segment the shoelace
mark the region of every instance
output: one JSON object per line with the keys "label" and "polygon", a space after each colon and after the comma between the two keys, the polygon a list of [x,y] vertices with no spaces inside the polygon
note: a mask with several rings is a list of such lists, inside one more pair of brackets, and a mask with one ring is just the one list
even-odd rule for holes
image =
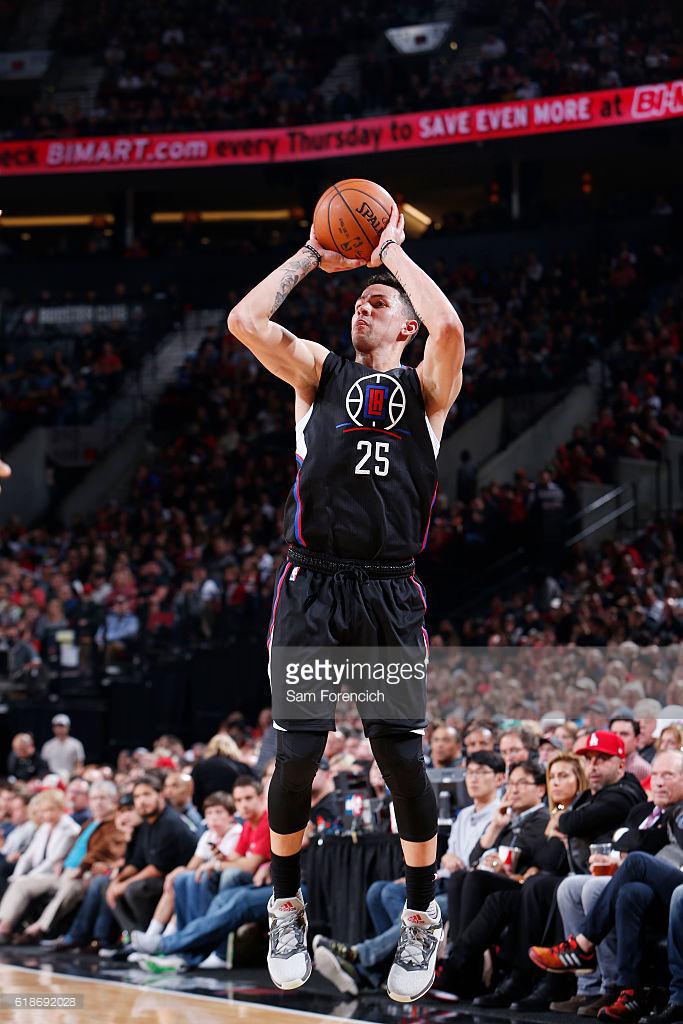
{"label": "shoelace", "polygon": [[430,928],[415,926],[403,926],[397,949],[395,962],[400,965],[410,965],[423,966],[427,964],[436,945],[436,940]]}
{"label": "shoelace", "polygon": [[282,918],[278,919],[276,923],[272,925],[270,933],[272,950],[273,955],[282,955],[295,952],[305,948],[304,941],[305,922],[303,909],[290,911]]}

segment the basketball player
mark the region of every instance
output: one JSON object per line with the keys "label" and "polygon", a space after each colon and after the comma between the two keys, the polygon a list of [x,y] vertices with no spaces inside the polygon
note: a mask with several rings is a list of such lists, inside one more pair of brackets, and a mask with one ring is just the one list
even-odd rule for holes
{"label": "basketball player", "polygon": [[[294,388],[298,473],[284,513],[288,555],[277,576],[268,646],[421,647],[426,655],[425,594],[415,575],[414,556],[424,547],[437,484],[436,458],[445,418],[461,387],[464,352],[463,326],[450,302],[434,282],[403,250],[404,220],[395,206],[368,265],[390,271],[370,280],[356,302],[350,326],[356,361],[341,358],[321,344],[299,338],[271,319],[294,287],[317,268],[329,273],[354,269],[363,263],[323,249],[312,230],[308,243],[244,297],[230,313],[227,326],[265,367]],[[422,996],[431,987],[443,922],[435,898],[437,807],[421,754],[425,716],[415,721],[364,723],[373,753],[393,798],[406,866],[407,899],[396,957],[388,979],[388,994],[407,1003]],[[306,943],[307,920],[300,888],[300,850],[310,808],[312,782],[334,721],[277,721],[277,762],[269,793],[273,892],[269,907],[270,941],[268,965],[272,981],[283,990],[303,985],[313,970]],[[422,363],[415,369],[401,365],[401,354],[423,324],[428,334]],[[270,678],[274,693],[286,679]]]}

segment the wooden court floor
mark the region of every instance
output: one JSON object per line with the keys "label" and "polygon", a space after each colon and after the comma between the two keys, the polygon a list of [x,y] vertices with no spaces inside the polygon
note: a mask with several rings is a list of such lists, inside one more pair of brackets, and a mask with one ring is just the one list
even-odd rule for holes
{"label": "wooden court floor", "polygon": [[[322,1021],[342,1021],[340,1016],[307,1013],[255,1003],[240,1002],[194,995],[181,992],[94,979],[88,979],[56,973],[50,968],[32,969],[0,964],[0,1022],[11,1024],[104,1024],[220,1024],[318,1024]],[[83,1004],[77,1008],[70,1007],[68,1003],[75,996]],[[29,1005],[40,1000],[41,1006]]]}

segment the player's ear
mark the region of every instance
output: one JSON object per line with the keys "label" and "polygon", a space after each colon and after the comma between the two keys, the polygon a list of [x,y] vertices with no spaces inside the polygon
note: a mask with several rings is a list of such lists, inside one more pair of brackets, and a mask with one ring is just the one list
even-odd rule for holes
{"label": "player's ear", "polygon": [[404,334],[407,335],[409,340],[413,340],[419,329],[419,322],[415,319],[408,319],[404,324],[402,329]]}

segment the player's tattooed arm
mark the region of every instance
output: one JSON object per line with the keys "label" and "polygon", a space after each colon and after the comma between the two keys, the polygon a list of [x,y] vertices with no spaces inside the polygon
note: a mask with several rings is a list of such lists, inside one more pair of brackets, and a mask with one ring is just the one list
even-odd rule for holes
{"label": "player's tattooed arm", "polygon": [[270,317],[276,312],[293,289],[314,269],[318,266],[319,262],[312,249],[304,248],[279,268],[280,280],[269,315]]}
{"label": "player's tattooed arm", "polygon": [[316,342],[299,338],[282,326],[271,319],[291,292],[319,263],[314,249],[302,248],[254,287],[230,312],[227,323],[229,331],[252,352],[265,368],[294,387],[297,392],[313,400],[328,349]]}

